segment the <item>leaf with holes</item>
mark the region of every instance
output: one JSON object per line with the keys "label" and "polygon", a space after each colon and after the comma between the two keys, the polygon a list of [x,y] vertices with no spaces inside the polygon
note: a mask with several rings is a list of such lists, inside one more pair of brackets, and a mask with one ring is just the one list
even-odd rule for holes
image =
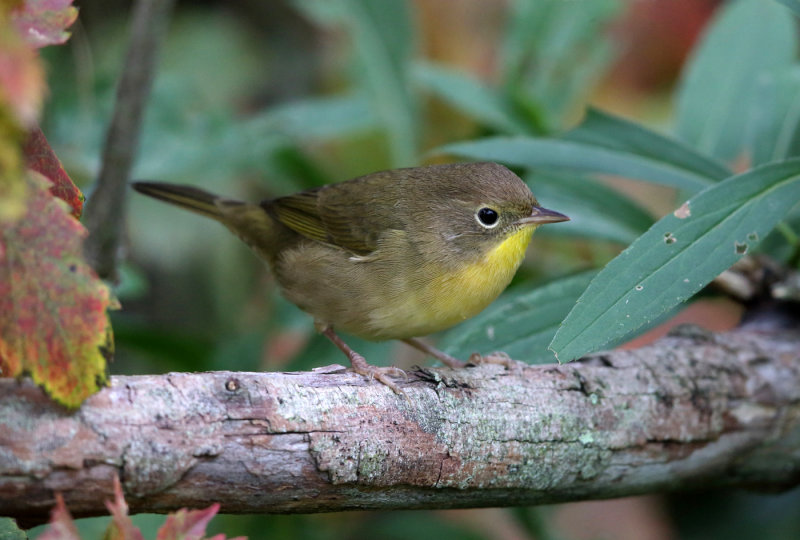
{"label": "leaf with holes", "polygon": [[564,321],[550,345],[561,361],[568,361],[605,346],[642,327],[673,307],[689,298],[757,245],[800,199],[800,158],[769,164],[729,178],[701,192],[679,208],[659,221],[603,269],[591,283]]}
{"label": "leaf with holes", "polygon": [[111,355],[113,347],[107,309],[116,307],[111,293],[82,258],[82,245],[86,229],[69,214],[65,203],[53,196],[49,190],[51,184],[37,172],[29,171],[27,211],[20,219],[5,222],[0,230],[0,375],[14,377],[28,374],[56,400],[69,407],[75,407],[106,383],[106,358]]}

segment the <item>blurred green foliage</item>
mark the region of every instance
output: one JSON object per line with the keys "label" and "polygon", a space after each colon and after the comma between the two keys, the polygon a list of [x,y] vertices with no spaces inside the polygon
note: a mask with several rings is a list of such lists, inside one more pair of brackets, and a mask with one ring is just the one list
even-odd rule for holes
{"label": "blurred green foliage", "polygon": [[[446,155],[503,161],[523,175],[543,205],[568,213],[574,221],[537,233],[527,261],[509,292],[483,314],[446,334],[443,344],[460,355],[506,348],[518,358],[547,362],[546,345],[595,272],[660,218],[630,193],[609,186],[604,177],[612,174],[672,187],[670,208],[692,195],[726,187],[735,171],[797,156],[800,149],[800,70],[796,56],[796,22],[785,7],[770,0],[738,0],[723,4],[690,58],[676,89],[672,135],[593,109],[578,122],[599,82],[607,78],[620,46],[609,28],[623,19],[628,5],[620,0],[513,0],[499,21],[474,27],[474,38],[491,50],[492,62],[480,77],[426,54],[428,43],[448,31],[446,20],[424,33],[425,11],[416,3],[400,0],[297,0],[293,2],[181,4],[171,26],[145,122],[135,177],[192,184],[233,196],[257,200],[393,167],[414,165]],[[262,266],[243,245],[215,223],[133,195],[129,206],[127,258],[116,290],[124,309],[112,315],[118,350],[113,373],[212,370],[293,370],[344,362],[340,352],[314,333],[309,318],[280,297]],[[42,127],[71,175],[90,195],[125,45],[127,12],[89,0],[81,3],[86,26],[77,28],[67,47],[45,49],[51,94]],[[213,520],[211,529],[258,538],[341,538],[435,536],[442,539],[489,538],[484,532],[425,512],[314,516],[225,516]],[[744,531],[759,530],[761,538],[786,538],[785,529],[800,537],[800,525],[780,510],[747,512],[747,508],[785,508],[798,502],[798,492],[777,498],[754,497],[719,510],[720,522],[733,513],[748,523],[725,538],[748,538]],[[393,343],[348,342],[372,362],[407,365],[424,360]],[[550,527],[551,508],[507,515],[508,520],[530,535],[560,537]],[[798,255],[790,237],[774,233],[761,236],[759,249],[786,262]],[[674,527],[697,538],[708,516],[681,517]],[[100,520],[80,520],[87,538],[106,525]],[[136,516],[137,525],[154,530],[161,518]],[[584,335],[576,349],[591,348],[602,335]],[[795,207],[784,223],[799,231],[800,215]],[[765,174],[755,172],[749,178],[771,189]],[[676,306],[676,302],[649,313],[651,320]],[[594,305],[614,299],[599,296],[583,300]],[[787,186],[800,169],[790,163]],[[715,269],[708,269],[696,281],[710,280]],[[796,1],[782,1],[798,12]]]}

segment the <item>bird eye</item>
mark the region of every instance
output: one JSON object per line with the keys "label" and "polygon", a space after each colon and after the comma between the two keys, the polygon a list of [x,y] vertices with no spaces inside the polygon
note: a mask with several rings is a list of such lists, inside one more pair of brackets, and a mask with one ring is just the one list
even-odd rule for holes
{"label": "bird eye", "polygon": [[499,217],[498,213],[494,210],[490,208],[486,207],[482,207],[477,211],[476,216],[477,221],[485,228],[492,228],[496,226],[498,222]]}

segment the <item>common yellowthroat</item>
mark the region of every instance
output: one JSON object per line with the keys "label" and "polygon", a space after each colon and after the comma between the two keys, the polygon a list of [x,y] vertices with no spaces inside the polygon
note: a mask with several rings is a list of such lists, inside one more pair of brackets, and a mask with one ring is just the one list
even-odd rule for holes
{"label": "common yellowthroat", "polygon": [[401,369],[371,366],[333,331],[339,330],[370,340],[399,339],[455,368],[464,363],[420,341],[418,337],[440,331],[479,313],[507,287],[521,262],[536,226],[570,219],[563,214],[540,207],[532,193],[519,177],[501,165],[486,162],[441,165],[381,171],[351,180],[253,204],[217,196],[193,187],[162,183],[134,182],[137,191],[217,220],[248,244],[270,267],[286,298],[314,317],[317,328],[347,355],[355,372],[377,379],[399,393],[403,393],[387,376],[400,376]]}

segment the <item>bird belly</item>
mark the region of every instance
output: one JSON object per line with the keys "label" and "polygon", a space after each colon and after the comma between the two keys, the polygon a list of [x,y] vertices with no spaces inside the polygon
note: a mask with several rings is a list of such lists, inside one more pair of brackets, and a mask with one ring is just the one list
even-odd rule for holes
{"label": "bird belly", "polygon": [[368,340],[402,339],[427,335],[450,327],[479,313],[505,289],[522,261],[533,230],[531,226],[517,231],[479,258],[456,269],[446,269],[439,263],[423,263],[414,267],[407,257],[389,261],[379,256],[360,261],[337,249],[313,243],[283,253],[276,274],[286,297],[321,323]]}

